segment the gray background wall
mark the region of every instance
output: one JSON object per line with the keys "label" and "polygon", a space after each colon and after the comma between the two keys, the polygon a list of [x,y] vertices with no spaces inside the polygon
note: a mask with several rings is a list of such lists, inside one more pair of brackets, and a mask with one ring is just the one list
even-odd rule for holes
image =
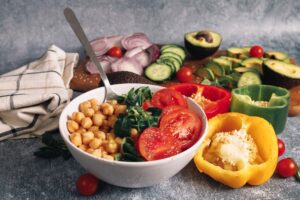
{"label": "gray background wall", "polygon": [[[271,48],[287,52],[300,61],[300,1],[286,0],[263,0],[241,1],[212,0],[208,1],[192,0],[175,0],[171,1],[161,0],[97,0],[42,0],[38,1],[30,0],[0,0],[0,74],[8,71],[39,57],[47,48],[51,44],[55,44],[68,51],[78,51],[82,53],[80,44],[63,17],[63,9],[68,6],[74,9],[90,39],[100,36],[119,34],[127,34],[139,31],[146,33],[154,43],[183,43],[183,36],[185,32],[204,29],[211,29],[221,33],[224,39],[221,48],[244,45],[261,44],[267,49]],[[39,139],[25,139],[27,140],[8,141],[0,142],[0,199],[80,199],[74,185],[77,177],[86,171],[73,159],[65,161],[61,158],[50,160],[46,160],[34,157],[33,152],[42,145]],[[243,199],[300,199],[299,184],[294,178],[282,179],[275,174],[267,183],[259,187],[253,187],[247,186],[238,190],[232,190],[214,181],[210,178],[198,172],[195,166],[192,162],[174,177],[155,186],[147,188],[133,190],[115,187],[108,184],[102,184],[99,192],[90,199]],[[300,163],[300,121],[298,116],[297,118],[289,118],[284,132],[278,136],[285,141],[286,149],[285,157],[290,156]]]}
{"label": "gray background wall", "polygon": [[38,1],[30,0],[1,0],[0,13],[0,74],[17,67],[41,55],[50,44],[55,44],[68,51],[80,51],[80,45],[77,39],[66,22],[63,15],[63,9],[68,6],[74,9],[87,34],[90,39],[100,36],[105,36],[117,34],[127,34],[140,31],[146,33],[155,43],[177,43],[182,44],[184,33],[195,30],[210,29],[221,33],[224,37],[222,48],[244,45],[261,44],[268,48],[272,48],[285,51],[295,57],[299,56],[300,48],[299,42],[300,30],[300,1],[286,0],[269,0],[265,1],[259,0],[212,0],[208,1],[194,0],[100,0],[42,0]]}

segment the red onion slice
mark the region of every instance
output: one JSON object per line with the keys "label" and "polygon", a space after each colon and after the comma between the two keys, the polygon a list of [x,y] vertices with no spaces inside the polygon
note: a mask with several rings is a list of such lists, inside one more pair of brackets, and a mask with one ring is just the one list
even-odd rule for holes
{"label": "red onion slice", "polygon": [[158,45],[152,44],[151,46],[146,49],[146,52],[149,54],[150,60],[151,63],[157,60],[160,56],[160,47],[159,49]]}
{"label": "red onion slice", "polygon": [[119,35],[115,36],[107,37],[100,37],[93,40],[90,43],[97,57],[101,56],[107,53],[107,51],[111,48],[115,46],[122,47],[121,42],[124,37],[125,36]]}
{"label": "red onion slice", "polygon": [[100,56],[104,55],[109,49],[110,49],[108,45],[107,38],[106,38],[100,37],[102,38],[97,38],[90,42],[91,45],[97,57]]}
{"label": "red onion slice", "polygon": [[[90,62],[89,60],[85,66],[88,73],[93,74],[99,74],[99,72],[95,64],[90,59]],[[103,68],[105,72],[106,73],[110,73],[111,71],[111,62],[110,62],[106,60],[102,60],[101,62],[100,60],[100,63]]]}
{"label": "red onion slice", "polygon": [[124,49],[128,50],[132,49],[136,47],[140,47],[144,49],[148,48],[151,44],[152,44],[147,36],[143,33],[134,33],[134,34],[127,36],[122,39],[121,43]]}
{"label": "red onion slice", "polygon": [[127,50],[125,54],[124,53],[124,57],[128,57],[129,58],[134,56],[144,50],[142,49],[144,48],[138,47],[134,48],[130,50]]}
{"label": "red onion slice", "polygon": [[115,62],[111,65],[111,68],[113,72],[123,71],[127,71],[135,73],[139,75],[142,75],[143,73],[143,68],[136,60],[131,58],[126,58],[126,57],[124,58],[119,60]]}

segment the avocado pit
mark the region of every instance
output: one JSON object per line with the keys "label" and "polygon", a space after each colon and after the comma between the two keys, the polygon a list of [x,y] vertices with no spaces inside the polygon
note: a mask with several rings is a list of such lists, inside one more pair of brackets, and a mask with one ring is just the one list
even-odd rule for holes
{"label": "avocado pit", "polygon": [[205,42],[211,43],[213,42],[213,38],[211,34],[209,32],[205,31],[200,31],[202,32],[198,32],[195,36],[195,39],[202,41],[205,40]]}

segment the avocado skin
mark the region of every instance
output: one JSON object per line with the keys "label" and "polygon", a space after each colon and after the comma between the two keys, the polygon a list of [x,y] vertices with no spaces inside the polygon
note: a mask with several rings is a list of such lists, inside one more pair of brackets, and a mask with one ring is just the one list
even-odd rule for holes
{"label": "avocado skin", "polygon": [[[115,84],[132,83],[137,83],[146,84],[157,85],[157,84],[151,81],[143,76],[138,75],[134,73],[126,71],[122,71],[118,72],[115,72],[107,74],[108,79],[111,84]],[[104,86],[103,83],[103,81],[100,81],[99,86]]]}
{"label": "avocado skin", "polygon": [[266,66],[264,62],[263,63],[262,67],[264,76],[263,77],[263,82],[264,84],[273,85],[289,89],[292,87],[299,85],[300,85],[300,79],[295,79],[285,76],[282,74],[277,73],[272,70],[267,66]]}
{"label": "avocado skin", "polygon": [[209,56],[213,55],[219,48],[220,45],[216,46],[218,47],[208,48],[204,47],[196,46],[192,44],[185,38],[184,41],[185,47],[188,53],[189,53],[192,58],[198,59],[202,59]]}

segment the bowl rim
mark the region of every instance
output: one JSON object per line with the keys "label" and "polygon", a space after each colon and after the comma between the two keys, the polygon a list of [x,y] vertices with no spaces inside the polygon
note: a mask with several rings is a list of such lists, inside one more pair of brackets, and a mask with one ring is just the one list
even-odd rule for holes
{"label": "bowl rim", "polygon": [[[71,100],[67,106],[63,110],[59,118],[59,128],[60,134],[68,148],[71,148],[83,156],[86,156],[91,159],[106,163],[107,164],[125,166],[143,167],[148,166],[153,166],[162,164],[167,163],[173,160],[177,160],[188,155],[192,151],[196,148],[198,149],[200,145],[206,137],[208,130],[208,121],[205,113],[203,109],[190,97],[186,97],[188,101],[198,107],[200,112],[200,117],[202,124],[201,130],[202,134],[196,143],[194,143],[191,147],[180,153],[173,156],[158,160],[148,161],[134,162],[126,161],[108,160],[94,156],[90,154],[75,146],[70,140],[68,136],[69,132],[66,125],[66,119],[68,116],[67,112],[72,105],[77,103],[80,99],[84,97],[94,93],[97,91],[105,90],[105,87],[99,87],[91,90],[87,92],[83,93]],[[112,85],[112,88],[126,85],[131,88],[138,87],[149,86],[152,91],[151,87],[152,88],[161,89],[166,88],[161,86],[148,84],[130,83],[126,83],[122,84],[116,84]],[[72,155],[72,150],[71,153]]]}

